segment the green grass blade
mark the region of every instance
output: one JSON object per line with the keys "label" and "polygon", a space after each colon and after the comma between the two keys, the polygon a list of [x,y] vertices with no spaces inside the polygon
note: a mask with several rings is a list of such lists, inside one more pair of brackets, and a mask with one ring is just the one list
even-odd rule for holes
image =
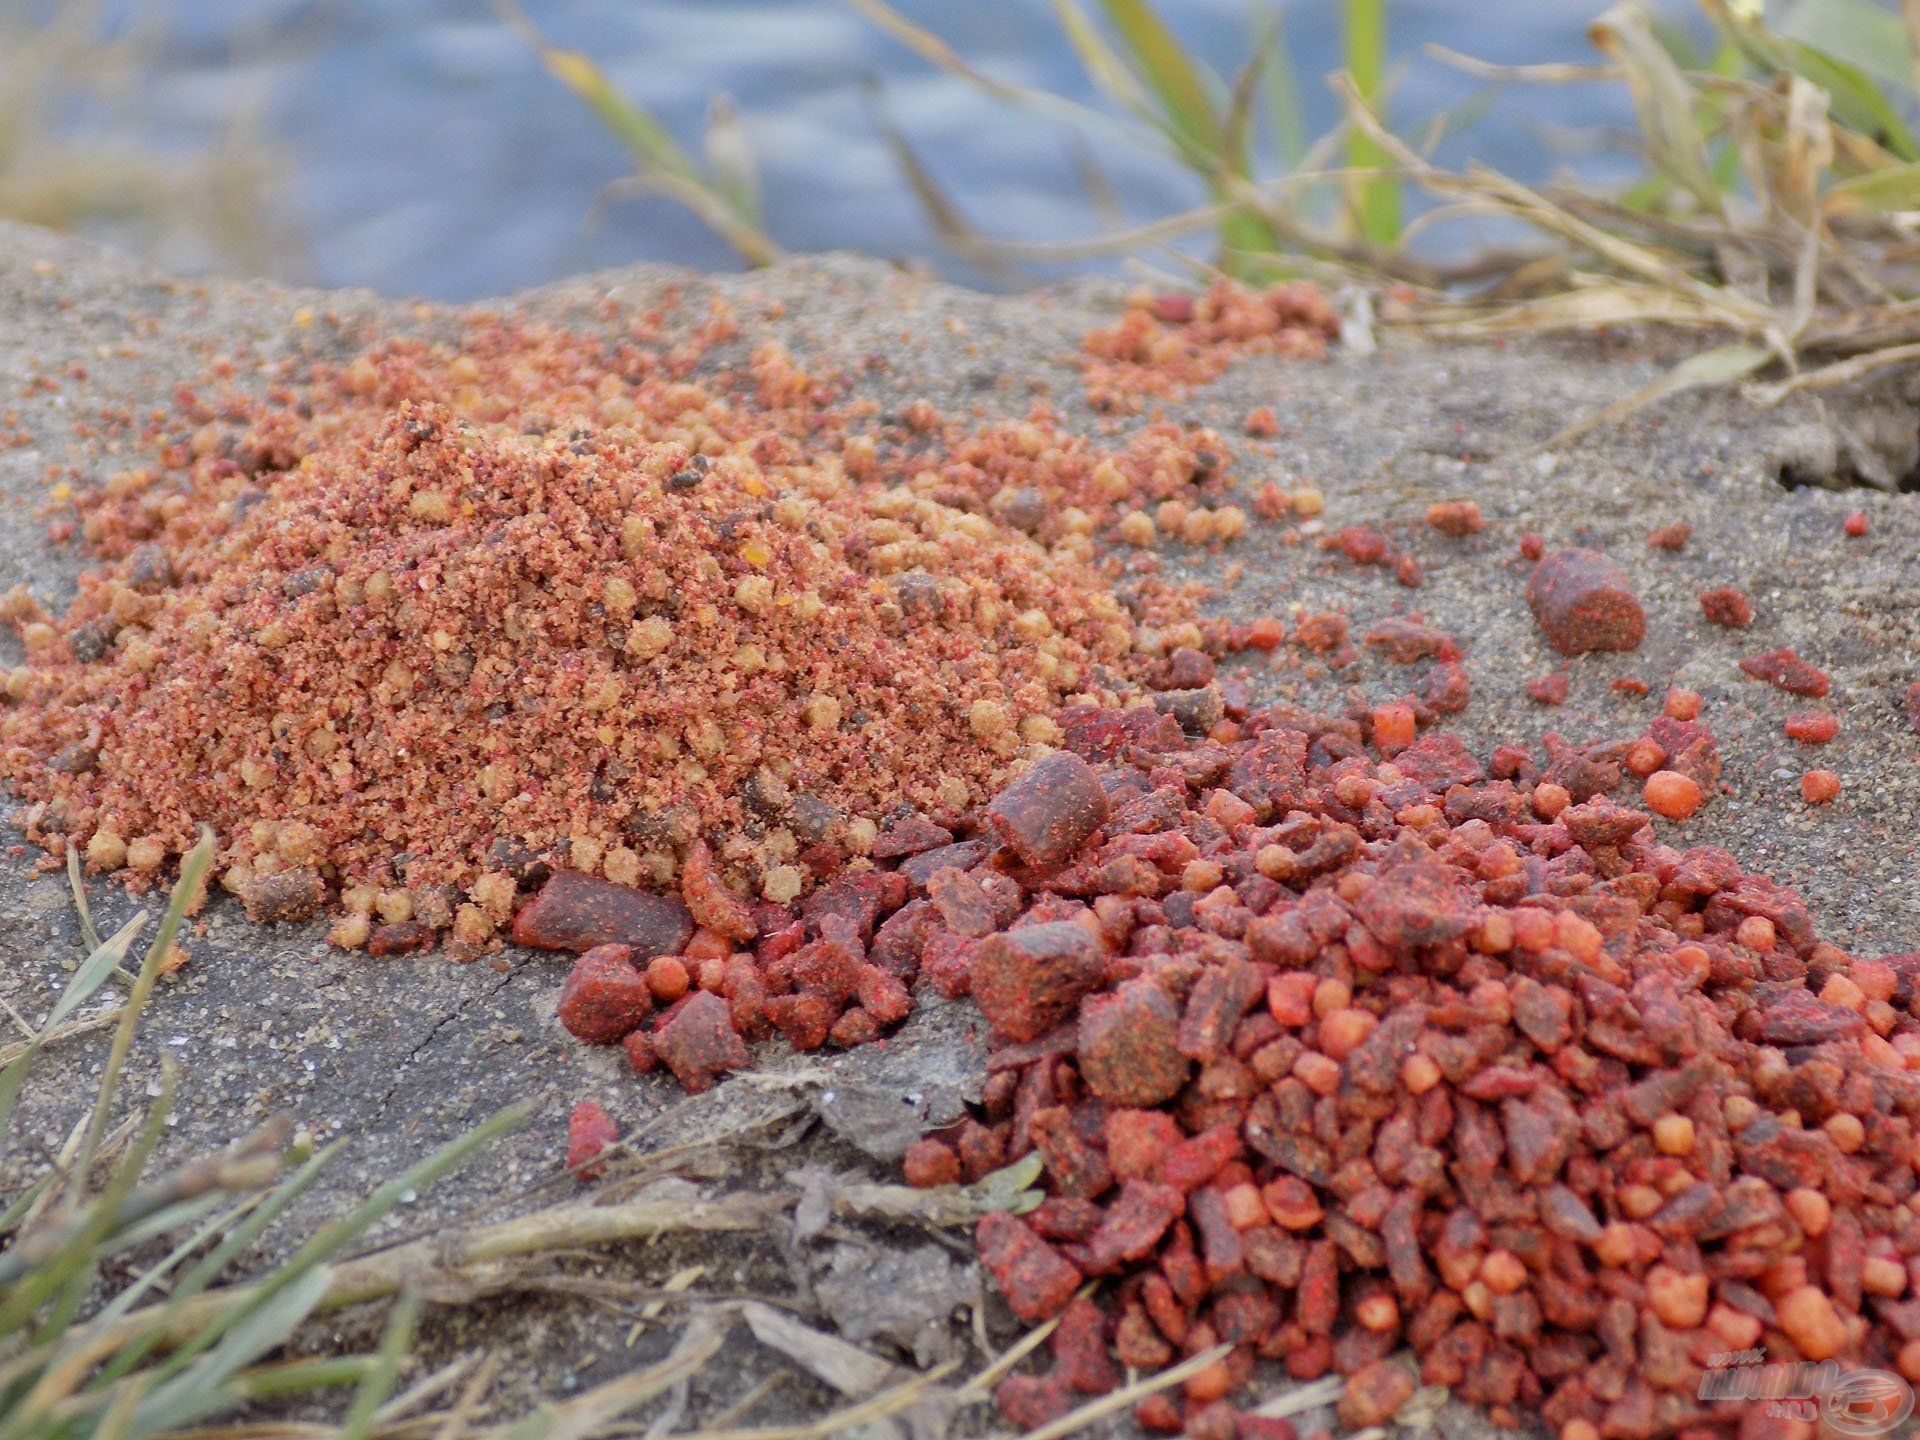
{"label": "green grass blade", "polygon": [[1648,156],[1655,169],[1667,172],[1713,215],[1722,214],[1722,198],[1714,180],[1702,138],[1694,90],[1651,30],[1645,13],[1634,0],[1622,0],[1596,19],[1588,31],[1594,45],[1625,71]]}
{"label": "green grass blade", "polygon": [[215,850],[212,831],[203,827],[200,840],[184,859],[168,905],[133,986],[110,1046],[96,1102],[69,1185],[75,1194],[83,1183],[110,1121],[120,1079],[143,1010],[160,975],[188,906],[198,899]]}
{"label": "green grass blade", "polygon": [[[764,265],[780,258],[779,246],[759,228],[757,189],[744,182],[735,156],[728,155],[729,173],[709,175],[648,109],[622,94],[603,70],[587,55],[548,44],[513,0],[494,0],[499,13],[540,58],[545,68],[583,103],[628,152],[644,189],[668,196],[693,211],[751,265]],[[725,117],[717,117],[719,135],[711,126],[707,137],[724,151],[732,142]]]}
{"label": "green grass blade", "polygon": [[366,1440],[374,1426],[376,1413],[391,1395],[412,1340],[422,1306],[421,1296],[408,1287],[401,1292],[389,1318],[379,1349],[361,1379],[353,1400],[340,1426],[337,1440]]}
{"label": "green grass blade", "polygon": [[262,1196],[248,1196],[213,1216],[176,1243],[168,1253],[104,1305],[93,1318],[109,1322],[128,1312],[195,1253],[221,1236],[230,1236],[263,1201]]}
{"label": "green grass blade", "polygon": [[69,843],[66,847],[66,869],[84,944],[90,953],[98,949],[100,941],[92,915],[81,871],[79,846]]}
{"label": "green grass blade", "polygon": [[496,8],[504,20],[538,56],[545,68],[595,114],[602,124],[627,150],[641,172],[663,171],[697,183],[702,179],[697,165],[666,128],[649,111],[627,98],[588,55],[549,44],[513,0],[496,0]]}
{"label": "green grass blade", "polygon": [[[1235,145],[1230,139],[1224,115],[1216,106],[1209,78],[1147,0],[1101,0],[1103,10],[1121,41],[1128,66],[1141,77],[1158,103],[1161,127],[1185,163],[1199,173],[1217,199],[1234,199],[1237,183],[1251,178],[1244,126]],[[1277,239],[1264,219],[1252,208],[1241,207],[1227,212],[1218,225],[1223,258],[1229,262],[1242,253],[1256,254],[1277,249]]]}
{"label": "green grass blade", "polygon": [[1140,79],[1114,51],[1100,30],[1072,0],[1054,0],[1054,13],[1089,79],[1123,110],[1132,111],[1144,121],[1158,125],[1160,120]]}
{"label": "green grass blade", "polygon": [[[1384,118],[1388,33],[1386,0],[1347,0],[1344,6],[1346,65],[1358,93],[1369,109]],[[1355,179],[1351,204],[1360,236],[1376,245],[1391,246],[1398,242],[1402,229],[1400,181],[1390,174],[1376,173]],[[1387,168],[1388,156],[1372,137],[1355,128],[1348,136],[1348,161],[1355,170],[1380,172]]]}
{"label": "green grass blade", "polygon": [[107,1254],[117,1253],[173,1233],[212,1212],[227,1197],[217,1192],[182,1199],[158,1209],[144,1210],[140,1208],[142,1196],[133,1196],[132,1214],[124,1212],[117,1217]]}
{"label": "green grass blade", "polygon": [[279,1288],[249,1315],[246,1325],[230,1327],[218,1342],[194,1364],[185,1366],[154,1389],[135,1414],[132,1430],[138,1436],[188,1425],[220,1410],[229,1402],[223,1391],[234,1376],[285,1343],[324,1300],[332,1275],[325,1266],[313,1266]]}
{"label": "green grass blade", "polygon": [[9,1203],[4,1212],[0,1212],[0,1235],[10,1232],[25,1216],[53,1182],[54,1175],[50,1172],[39,1177]]}
{"label": "green grass blade", "polygon": [[163,1364],[163,1372],[172,1374],[217,1341],[227,1330],[252,1324],[252,1317],[281,1292],[344,1251],[408,1197],[422,1191],[525,1119],[534,1102],[524,1101],[502,1111],[378,1188],[347,1215],[329,1224],[307,1240],[286,1263],[242,1296],[238,1303],[221,1310],[208,1321],[205,1328],[182,1344]]}
{"label": "green grass blade", "polygon": [[[232,1262],[268,1230],[289,1205],[312,1185],[325,1163],[343,1147],[345,1141],[337,1141],[311,1157],[227,1232],[221,1243],[193,1265],[175,1285],[162,1306],[153,1327],[122,1348],[104,1367],[98,1383],[107,1383],[129,1372],[176,1330],[176,1320],[190,1301],[213,1284]],[[134,1309],[131,1303],[121,1305],[117,1299],[99,1319],[99,1323],[108,1324]]]}
{"label": "green grass blade", "polygon": [[1100,0],[1105,13],[1119,35],[1132,64],[1158,100],[1169,127],[1191,151],[1218,164],[1223,152],[1223,126],[1205,78],[1183,45],[1162,20],[1149,0]]}
{"label": "green grass blade", "polygon": [[1148,123],[1158,125],[1162,122],[1138,76],[1112,48],[1103,34],[1074,0],[1055,0],[1055,15],[1090,80],[1120,106]]}
{"label": "green grass blade", "polygon": [[235,1404],[285,1398],[318,1390],[358,1384],[371,1364],[366,1356],[349,1356],[285,1362],[253,1368],[235,1377],[228,1387]]}
{"label": "green grass blade", "polygon": [[[101,1193],[83,1211],[79,1225],[62,1236],[60,1243],[5,1291],[0,1303],[0,1338],[17,1339],[52,1301],[54,1312],[41,1318],[37,1333],[20,1348],[36,1353],[61,1336],[91,1286],[98,1267],[102,1243],[110,1232],[120,1205],[133,1190],[145,1163],[162,1137],[172,1091],[170,1072],[163,1093],[125,1160],[114,1169]],[[63,1378],[36,1366],[41,1378],[0,1420],[0,1437],[41,1435],[40,1423],[62,1398]]]}
{"label": "green grass blade", "polygon": [[0,1153],[4,1153],[4,1139],[10,1132],[12,1112],[30,1066],[52,1032],[116,973],[147,918],[143,911],[132,918],[82,962],[55,1003],[41,1027],[22,1052],[0,1072]]}
{"label": "green grass blade", "polygon": [[[1736,11],[1728,0],[1700,0],[1703,7],[1727,39],[1736,45],[1746,60],[1768,75],[1799,74],[1828,93],[1833,117],[1845,127],[1867,137],[1905,162],[1920,161],[1920,149],[1904,119],[1870,77],[1854,66],[1804,42],[1779,37],[1754,20]],[[1910,45],[1901,52],[1911,55]]]}
{"label": "green grass blade", "polygon": [[872,125],[914,196],[934,233],[944,244],[987,272],[997,283],[1012,284],[1018,276],[995,255],[991,246],[970,222],[919,155],[892,116],[877,80],[865,79],[861,89]]}
{"label": "green grass blade", "polygon": [[1880,86],[1910,98],[1914,95],[1913,42],[1901,15],[1863,0],[1802,0],[1782,14],[1771,29],[1783,40],[1807,44],[1854,68]]}
{"label": "green grass blade", "polygon": [[1306,129],[1299,98],[1301,93],[1296,69],[1286,42],[1284,11],[1277,6],[1268,6],[1266,16],[1269,50],[1268,63],[1261,74],[1261,90],[1272,146],[1281,163],[1289,170],[1299,169],[1304,162],[1307,148]]}
{"label": "green grass blade", "polygon": [[1920,163],[1909,162],[1851,177],[1836,183],[1829,192],[1829,198],[1844,197],[1868,208],[1890,212],[1920,209]]}
{"label": "green grass blade", "polygon": [[89,1217],[78,1236],[60,1246],[63,1260],[71,1253],[82,1257],[52,1313],[42,1322],[41,1338],[64,1335],[86,1297],[94,1275],[105,1258],[117,1248],[114,1243],[123,1207],[133,1196],[147,1163],[165,1135],[165,1126],[172,1109],[177,1077],[172,1065],[163,1063],[161,1092],[132,1148],[113,1170],[105,1187],[87,1211]]}
{"label": "green grass blade", "polygon": [[907,19],[884,0],[842,0],[845,5],[866,18],[922,60],[1000,100],[1007,101],[1068,125],[1081,126],[1136,142],[1170,143],[1162,120],[1156,115],[1144,129],[1138,121],[1148,117],[1129,112],[1129,118],[1119,118],[1099,109],[1043,89],[1009,84],[973,66],[934,32]]}
{"label": "green grass blade", "polygon": [[1270,67],[1280,21],[1276,15],[1270,17],[1256,35],[1250,57],[1237,74],[1231,87],[1222,125],[1222,153],[1234,160],[1237,174],[1250,174],[1250,143],[1255,105],[1262,79]]}

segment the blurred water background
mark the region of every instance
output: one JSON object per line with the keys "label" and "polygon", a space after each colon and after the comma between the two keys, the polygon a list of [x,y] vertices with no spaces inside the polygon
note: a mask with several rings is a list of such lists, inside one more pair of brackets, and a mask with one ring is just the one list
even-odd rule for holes
{"label": "blurred water background", "polygon": [[[697,219],[662,198],[608,198],[605,188],[629,169],[624,153],[484,0],[129,0],[110,24],[139,26],[142,58],[109,104],[77,101],[57,123],[83,136],[132,129],[145,147],[191,155],[242,137],[273,157],[258,202],[272,211],[274,238],[244,263],[280,278],[453,300],[495,294],[588,269],[648,258],[716,269],[738,261]],[[1180,167],[1115,137],[1086,137],[998,102],[926,63],[836,0],[527,0],[526,12],[551,42],[583,51],[694,147],[714,93],[732,96],[764,186],[767,229],[790,251],[845,249],[920,261],[961,280],[984,278],[946,254],[876,132],[860,83],[877,80],[896,121],[973,223],[995,236],[1045,240],[1089,235],[1103,225],[1082,182],[1084,153],[1092,153],[1131,220],[1144,221],[1204,199]],[[1395,0],[1391,7],[1394,124],[1413,136],[1436,115],[1466,122],[1438,151],[1450,163],[1477,157],[1525,180],[1569,171],[1601,183],[1628,164],[1600,140],[1631,117],[1620,87],[1489,87],[1430,58],[1428,42],[1507,63],[1591,58],[1584,30],[1596,7],[1581,0]],[[992,74],[1102,104],[1044,0],[900,0],[900,8]],[[1324,0],[1289,0],[1284,27],[1309,136],[1333,125],[1337,108],[1321,77],[1342,62],[1339,7]],[[1162,12],[1196,54],[1227,76],[1243,63],[1266,8],[1232,0],[1166,0]],[[134,222],[97,218],[84,226],[186,270],[234,266],[201,236],[151,237]]]}

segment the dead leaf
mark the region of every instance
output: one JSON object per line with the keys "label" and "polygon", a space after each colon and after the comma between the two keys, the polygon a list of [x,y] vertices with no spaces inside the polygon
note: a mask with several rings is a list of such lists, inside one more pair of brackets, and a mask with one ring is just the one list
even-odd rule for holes
{"label": "dead leaf", "polygon": [[799,1364],[824,1383],[851,1399],[861,1399],[879,1392],[893,1375],[896,1367],[847,1342],[814,1329],[757,1301],[742,1302],[738,1310],[757,1340]]}

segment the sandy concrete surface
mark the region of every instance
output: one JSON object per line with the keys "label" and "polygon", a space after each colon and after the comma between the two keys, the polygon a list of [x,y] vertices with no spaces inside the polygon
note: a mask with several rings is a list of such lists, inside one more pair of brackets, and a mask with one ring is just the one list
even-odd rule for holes
{"label": "sandy concrete surface", "polygon": [[[1218,426],[1231,440],[1244,503],[1268,480],[1323,489],[1328,529],[1370,522],[1419,555],[1427,577],[1419,590],[1266,526],[1223,553],[1167,548],[1167,571],[1215,585],[1211,608],[1245,618],[1300,606],[1348,611],[1356,637],[1381,617],[1413,610],[1463,640],[1475,693],[1453,725],[1481,755],[1497,741],[1638,736],[1670,682],[1701,691],[1724,753],[1725,792],[1677,834],[1718,845],[1806,894],[1825,938],[1867,954],[1920,948],[1920,739],[1900,715],[1900,692],[1920,674],[1920,496],[1781,484],[1820,476],[1836,463],[1820,414],[1801,401],[1761,412],[1733,395],[1685,396],[1558,453],[1534,448],[1566,423],[1657,375],[1659,358],[1624,339],[1446,349],[1390,338],[1379,354],[1303,365],[1250,359],[1167,414]],[[975,1285],[960,1233],[821,1217],[820,1197],[846,1178],[893,1179],[882,1156],[925,1114],[951,1115],[981,1054],[976,1016],[964,1005],[923,1012],[889,1044],[841,1056],[763,1057],[784,1080],[731,1082],[690,1102],[668,1081],[622,1075],[618,1056],[572,1044],[551,1018],[564,960],[518,950],[463,967],[434,957],[380,961],[326,949],[316,925],[257,929],[222,901],[188,942],[192,963],[155,998],[132,1076],[136,1094],[169,1056],[184,1078],[170,1149],[178,1156],[216,1144],[279,1111],[317,1138],[350,1142],[303,1212],[325,1214],[514,1098],[539,1098],[526,1128],[402,1214],[389,1231],[430,1232],[489,1204],[510,1209],[565,1194],[554,1179],[569,1105],[591,1094],[651,1147],[694,1143],[672,1184],[712,1196],[743,1187],[801,1196],[759,1233],[628,1245],[549,1270],[610,1283],[595,1299],[534,1283],[436,1310],[425,1340],[430,1356],[490,1345],[503,1353],[502,1412],[523,1392],[569,1393],[667,1351],[691,1308],[687,1296],[646,1312],[637,1297],[692,1266],[691,1301],[771,1296],[821,1328],[864,1324],[846,1280],[899,1267],[882,1289],[925,1289],[933,1311],[866,1345],[907,1366],[947,1356],[979,1369],[964,1302]],[[351,353],[376,327],[449,331],[460,314],[348,293],[295,293],[256,284],[174,281],[38,231],[0,225],[0,431],[25,430],[28,443],[0,449],[0,590],[24,580],[49,602],[63,599],[83,557],[46,544],[36,509],[59,478],[99,478],[140,458],[133,439],[88,435],[104,408],[143,418],[225,353],[246,373],[259,357]],[[731,297],[753,335],[777,334],[804,358],[841,365],[884,408],[924,396],[942,409],[1014,417],[1044,399],[1078,427],[1112,426],[1085,406],[1072,357],[1082,332],[1113,313],[1119,291],[1095,284],[1036,298],[1000,299],[945,288],[872,261],[831,256],[745,277],[706,278],[651,268],[601,274],[495,303],[585,326],[677,294],[676,316],[697,318],[707,295]],[[1525,609],[1519,535],[1607,549],[1633,576],[1650,618],[1641,650],[1579,659],[1565,707],[1532,704],[1520,685],[1560,665]],[[37,1019],[80,956],[64,879],[40,874],[16,833],[0,862],[0,997]],[[1787,644],[1830,673],[1842,737],[1817,755],[1785,739],[1780,721],[1804,703],[1741,675],[1739,656]],[[61,1043],[44,1062],[22,1117],[26,1130],[56,1148],[88,1102],[106,1047],[100,1034]],[[769,1375],[802,1368],[737,1332],[682,1397],[681,1426],[712,1418]],[[1326,704],[1403,694],[1413,672],[1369,656],[1335,676],[1254,670],[1254,693]],[[818,1415],[838,1397],[803,1374],[776,1384],[740,1424]],[[1450,541],[1420,523],[1429,502],[1473,498],[1489,521],[1478,536]],[[1737,584],[1759,612],[1744,633],[1705,624],[1696,591]],[[1819,810],[1800,803],[1797,776],[1816,763],[1845,777],[1843,799]],[[1264,455],[1248,450],[1240,421],[1258,404],[1275,406],[1282,430]],[[1649,550],[1646,532],[1677,519],[1695,527],[1683,554]],[[111,885],[94,884],[104,929],[136,908]],[[976,1405],[953,1419],[960,1433],[991,1427],[991,1411]],[[1871,520],[1866,538],[1844,537],[1842,515],[1860,508]],[[910,1428],[938,1434],[946,1410],[929,1406]],[[1448,1411],[1445,1432],[1485,1429],[1470,1413]],[[346,1313],[335,1334],[364,1340],[368,1321]],[[1608,688],[1623,675],[1650,685],[1644,698]],[[39,1161],[16,1141],[4,1175]],[[1003,1309],[988,1307],[997,1340],[1011,1335]]]}

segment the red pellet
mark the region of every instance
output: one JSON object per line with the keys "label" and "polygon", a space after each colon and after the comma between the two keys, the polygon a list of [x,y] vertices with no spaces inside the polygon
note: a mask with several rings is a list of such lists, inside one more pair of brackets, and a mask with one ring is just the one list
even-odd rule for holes
{"label": "red pellet", "polygon": [[1816,698],[1827,694],[1831,685],[1826,674],[1804,660],[1792,649],[1783,647],[1744,658],[1738,663],[1744,672],[1790,693]]}
{"label": "red pellet", "polygon": [[651,894],[571,870],[560,870],[552,876],[534,899],[522,907],[514,919],[513,940],[533,948],[587,951],[603,945],[622,945],[643,956],[678,952],[690,939],[693,926],[685,908],[676,900]]}
{"label": "red pellet", "polygon": [[1663,715],[1676,720],[1691,721],[1697,718],[1701,711],[1703,700],[1697,692],[1680,688],[1669,689],[1663,704]]}
{"label": "red pellet", "polygon": [[676,956],[656,956],[648,964],[646,974],[647,982],[655,998],[664,1003],[670,1003],[679,999],[687,993],[691,985],[691,977],[685,962]]}
{"label": "red pellet", "polygon": [[1577,547],[1558,550],[1543,556],[1529,580],[1525,596],[1540,626],[1556,649],[1569,655],[1601,650],[1631,650],[1644,640],[1646,619],[1624,572],[1611,559],[1597,551]]}
{"label": "red pellet", "polygon": [[[1621,1433],[1662,1437],[1697,1396],[1699,1363],[1661,1338],[1713,1329],[1712,1345],[1743,1348],[1762,1336],[1746,1306],[1790,1296],[1781,1343],[1868,1364],[1902,1333],[1871,1307],[1920,1261],[1920,1233],[1897,1221],[1898,1242],[1865,1246],[1869,1175],[1911,1190],[1910,1138],[1850,1076],[1878,1067],[1894,1081],[1920,1049],[1920,1022],[1892,1003],[1904,971],[1817,942],[1805,904],[1715,848],[1674,849],[1647,822],[1693,814],[1715,783],[1718,747],[1699,720],[1660,716],[1637,742],[1503,752],[1496,781],[1450,737],[1430,731],[1388,758],[1358,749],[1369,715],[1339,748],[1275,741],[1291,724],[1328,725],[1285,711],[1249,714],[1225,740],[1165,737],[1153,753],[1110,751],[1092,767],[1117,804],[1108,836],[1028,893],[1026,915],[1002,911],[980,949],[997,957],[989,1018],[1007,1041],[976,1123],[1038,1151],[1049,1198],[1024,1235],[999,1221],[980,1243],[1018,1315],[1048,1314],[1077,1275],[1107,1275],[1114,1359],[1151,1369],[1222,1336],[1237,1349],[1186,1389],[1187,1422],[1211,1434],[1256,1355],[1283,1355],[1294,1375],[1348,1374],[1344,1419],[1384,1424],[1421,1382],[1558,1426],[1591,1414],[1631,1420],[1590,1388],[1603,1320],[1655,1418]],[[1610,796],[1649,764],[1639,810]],[[1055,1377],[1037,1377],[1010,1396],[1022,1415]],[[1821,1267],[1840,1241],[1854,1245],[1835,1281]],[[1831,1056],[1827,1067],[1778,1063],[1787,1050]],[[1795,1126],[1776,1118],[1804,1103],[1815,1120]],[[1419,1373],[1388,1357],[1404,1343]],[[1669,708],[1698,716],[1695,696]]]}
{"label": "red pellet", "polygon": [[1867,535],[1870,527],[1868,518],[1864,512],[1855,511],[1847,513],[1843,522],[1844,533],[1849,537],[1858,538]]}
{"label": "red pellet", "polygon": [[634,965],[632,948],[618,944],[605,944],[588,951],[576,961],[563,987],[558,1003],[558,1017],[570,1033],[591,1044],[612,1044],[639,1027],[651,1012],[653,998],[646,976]]}
{"label": "red pellet", "polygon": [[1372,719],[1375,746],[1385,755],[1397,754],[1413,743],[1416,736],[1416,725],[1413,707],[1400,703],[1394,703],[1373,708]]}
{"label": "red pellet", "polygon": [[938,1140],[928,1138],[910,1144],[903,1159],[903,1173],[909,1185],[924,1188],[957,1183],[961,1177],[960,1161],[952,1149]]}
{"label": "red pellet", "polygon": [[1050,866],[1066,862],[1105,820],[1108,808],[1105,794],[1087,763],[1071,752],[1061,751],[1042,759],[996,797],[987,812],[987,820],[1004,843],[1029,865]]}
{"label": "red pellet", "polygon": [[1700,592],[1698,599],[1706,619],[1715,624],[1733,628],[1743,628],[1751,624],[1754,614],[1751,602],[1743,592],[1733,587],[1723,587]]}
{"label": "red pellet", "polygon": [[1783,727],[1786,734],[1799,743],[1810,745],[1819,745],[1828,743],[1837,735],[1839,726],[1837,716],[1827,711],[1798,711],[1788,716]]}
{"label": "red pellet", "polygon": [[1525,681],[1523,688],[1528,697],[1537,703],[1557,706],[1565,703],[1569,694],[1571,673],[1563,669]]}
{"label": "red pellet", "polygon": [[598,1178],[605,1172],[600,1157],[607,1148],[619,1140],[617,1125],[602,1106],[591,1100],[582,1100],[575,1104],[569,1116],[566,1168],[578,1179],[584,1181]]}

